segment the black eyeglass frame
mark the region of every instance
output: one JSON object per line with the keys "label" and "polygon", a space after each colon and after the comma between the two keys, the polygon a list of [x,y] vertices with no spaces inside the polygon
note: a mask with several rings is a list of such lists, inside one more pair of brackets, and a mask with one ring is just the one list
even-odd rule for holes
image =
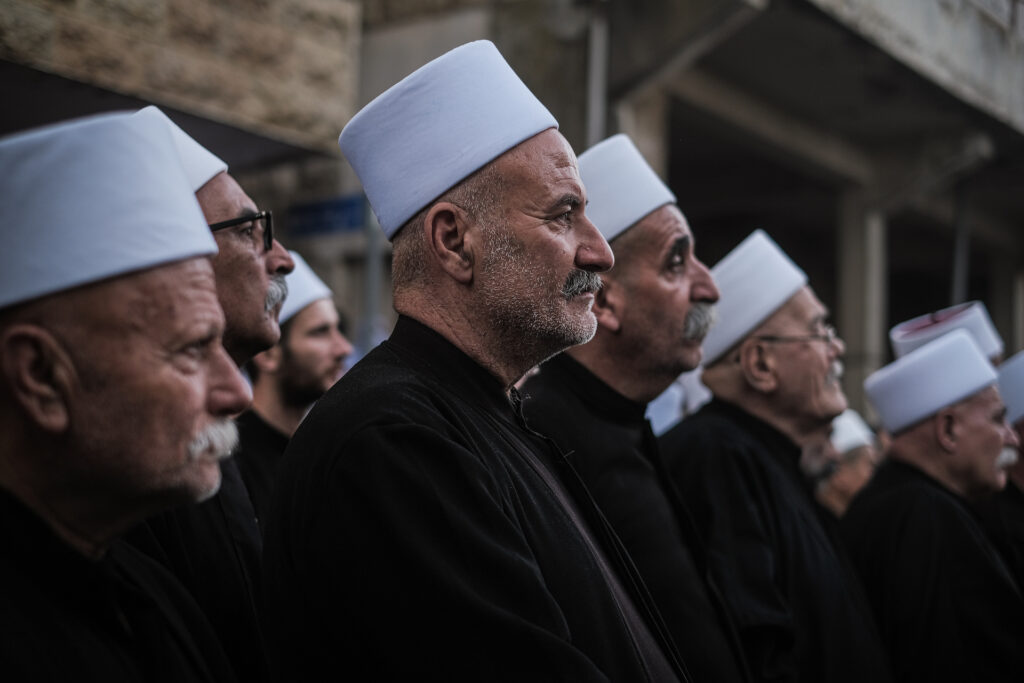
{"label": "black eyeglass frame", "polygon": [[207,225],[212,232],[214,232],[236,226],[251,222],[265,219],[263,235],[263,242],[264,252],[268,252],[272,249],[274,240],[273,228],[272,211],[268,210],[264,210],[257,213]]}
{"label": "black eyeglass frame", "polygon": [[776,335],[758,335],[753,338],[760,341],[784,343],[790,342],[795,343],[800,342],[823,341],[830,345],[834,343],[838,337],[835,327],[831,325],[826,325],[824,333],[792,336]]}

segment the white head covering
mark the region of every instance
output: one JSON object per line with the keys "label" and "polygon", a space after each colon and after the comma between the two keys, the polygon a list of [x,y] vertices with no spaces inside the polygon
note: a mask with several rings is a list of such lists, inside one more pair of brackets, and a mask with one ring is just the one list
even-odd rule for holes
{"label": "white head covering", "polygon": [[778,246],[763,230],[756,230],[712,268],[711,273],[721,294],[717,304],[718,322],[712,327],[703,344],[704,366],[710,365],[780,308],[807,283],[807,276]]}
{"label": "white head covering", "polygon": [[890,338],[895,357],[901,357],[918,347],[955,329],[963,329],[969,332],[986,356],[991,359],[1002,354],[1004,349],[1003,341],[995,328],[984,304],[980,301],[971,301],[917,317],[894,326],[890,331]]}
{"label": "white head covering", "polygon": [[863,446],[869,446],[874,444],[874,433],[858,413],[852,409],[847,409],[833,420],[832,426],[831,441],[837,452],[841,455]]}
{"label": "white head covering", "polygon": [[1024,418],[1024,352],[1019,352],[998,366],[998,380],[1000,393],[1007,409],[1007,420],[1010,424],[1014,424]]}
{"label": "white head covering", "polygon": [[103,279],[193,257],[216,253],[216,246],[180,164],[170,134],[162,123],[120,112],[71,121],[0,139],[0,220],[6,239],[0,254],[0,308]]}
{"label": "white head covering", "polygon": [[321,299],[331,299],[333,295],[331,291],[323,281],[319,279],[300,254],[294,251],[290,251],[295,266],[293,271],[285,276],[288,289],[288,294],[279,313],[279,322],[283,323],[312,303]]}
{"label": "white head covering", "polygon": [[996,371],[970,335],[965,330],[955,330],[920,347],[870,375],[864,382],[865,392],[879,413],[885,429],[894,434],[994,384],[997,379]]}
{"label": "white head covering", "polygon": [[589,200],[585,213],[609,242],[653,211],[667,204],[676,203],[676,197],[651,168],[627,135],[619,134],[598,143],[579,156],[579,169]]}
{"label": "white head covering", "polygon": [[136,115],[143,118],[151,117],[162,122],[171,131],[177,151],[189,183],[195,193],[216,175],[228,169],[227,164],[198,143],[155,106],[148,106],[138,111]]}
{"label": "white head covering", "polygon": [[340,149],[356,172],[383,231],[389,239],[416,213],[468,176],[518,144],[547,129],[557,127],[557,121],[522,82],[490,41],[478,41],[459,46],[425,65],[371,101],[350,120],[339,136]]}

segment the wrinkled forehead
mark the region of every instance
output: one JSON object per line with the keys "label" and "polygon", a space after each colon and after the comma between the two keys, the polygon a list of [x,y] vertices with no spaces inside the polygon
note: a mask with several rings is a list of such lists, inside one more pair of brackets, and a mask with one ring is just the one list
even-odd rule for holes
{"label": "wrinkled forehead", "polygon": [[521,180],[537,180],[551,174],[577,179],[582,189],[576,156],[568,142],[557,129],[550,128],[537,134],[512,148],[497,158],[494,163],[498,165],[504,175]]}
{"label": "wrinkled forehead", "polygon": [[239,217],[248,213],[256,213],[256,204],[242,189],[235,179],[226,172],[221,172],[203,186],[196,194],[197,199],[208,223],[214,223]]}

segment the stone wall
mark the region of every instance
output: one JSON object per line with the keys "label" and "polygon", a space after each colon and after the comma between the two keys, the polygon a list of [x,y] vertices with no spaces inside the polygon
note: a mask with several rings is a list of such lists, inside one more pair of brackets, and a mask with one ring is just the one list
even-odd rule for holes
{"label": "stone wall", "polygon": [[0,58],[189,112],[302,147],[337,154],[336,138],[340,126],[353,115],[357,99],[362,8],[360,0],[4,0],[0,5]]}

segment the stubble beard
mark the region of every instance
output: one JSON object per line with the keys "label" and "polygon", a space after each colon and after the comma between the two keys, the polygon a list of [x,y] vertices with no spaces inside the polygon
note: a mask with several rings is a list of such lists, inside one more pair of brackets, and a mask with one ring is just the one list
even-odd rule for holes
{"label": "stubble beard", "polygon": [[480,296],[490,326],[532,364],[538,363],[568,347],[588,342],[596,334],[597,322],[590,310],[576,314],[566,307],[565,303],[577,295],[600,288],[600,276],[579,269],[571,271],[559,292],[537,290],[554,279],[550,270],[528,254],[522,242],[517,239],[506,225],[491,224],[486,233]]}

